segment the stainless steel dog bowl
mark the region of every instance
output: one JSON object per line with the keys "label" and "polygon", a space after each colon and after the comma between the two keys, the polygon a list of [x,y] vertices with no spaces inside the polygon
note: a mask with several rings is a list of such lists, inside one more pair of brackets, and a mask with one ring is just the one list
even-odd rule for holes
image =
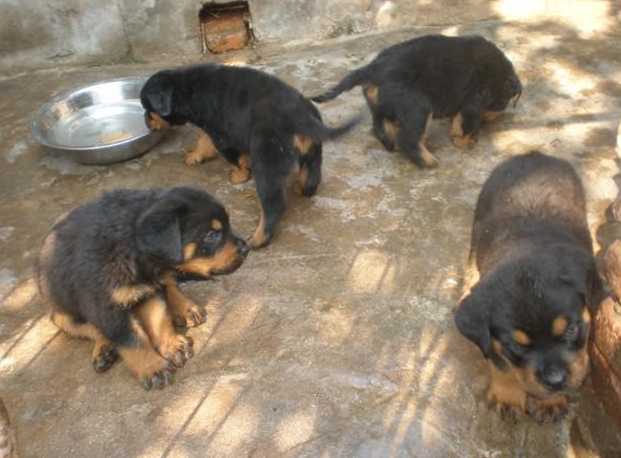
{"label": "stainless steel dog bowl", "polygon": [[101,82],[55,96],[39,110],[33,122],[33,136],[41,145],[54,151],[62,152],[76,161],[85,164],[108,164],[133,158],[143,154],[157,143],[162,137],[162,132],[149,130],[145,123],[144,112],[140,102],[140,91],[146,80],[143,76]]}

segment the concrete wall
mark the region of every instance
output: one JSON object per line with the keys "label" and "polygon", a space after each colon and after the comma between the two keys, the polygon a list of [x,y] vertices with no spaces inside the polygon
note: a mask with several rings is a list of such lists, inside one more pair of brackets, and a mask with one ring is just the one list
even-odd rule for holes
{"label": "concrete wall", "polygon": [[[163,54],[200,54],[197,15],[203,0],[0,0],[0,73],[67,64],[80,64],[128,61],[148,61]],[[557,17],[568,22],[586,19],[599,27],[603,20],[618,20],[619,0],[249,0],[255,36],[261,41],[282,41],[315,40],[379,29],[418,25],[453,25],[486,19],[523,20],[535,18]],[[227,0],[215,0],[223,4]]]}

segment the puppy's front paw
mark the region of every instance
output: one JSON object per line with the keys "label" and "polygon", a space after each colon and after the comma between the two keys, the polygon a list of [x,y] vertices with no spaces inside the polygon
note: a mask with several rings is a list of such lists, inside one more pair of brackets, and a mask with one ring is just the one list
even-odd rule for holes
{"label": "puppy's front paw", "polygon": [[184,366],[187,361],[194,355],[193,348],[193,341],[190,337],[178,334],[177,334],[167,340],[158,350],[162,357],[175,365],[176,368],[180,368]]}
{"label": "puppy's front paw", "polygon": [[184,161],[185,165],[189,166],[193,166],[201,163],[205,161],[206,157],[200,151],[196,150],[192,150],[185,153]]}
{"label": "puppy's front paw", "polygon": [[238,168],[236,167],[230,171],[229,178],[231,184],[241,184],[249,181],[251,177],[251,173],[250,169],[244,168]]}
{"label": "puppy's front paw", "polygon": [[176,315],[174,318],[174,324],[179,327],[188,327],[186,328],[196,327],[206,322],[207,314],[205,309],[191,302],[186,305],[185,310],[183,315]]}
{"label": "puppy's front paw", "polygon": [[547,423],[556,423],[565,417],[569,411],[569,403],[566,396],[561,395],[548,399],[541,400],[530,397],[528,398],[527,409],[528,414],[540,424]]}
{"label": "puppy's front paw", "polygon": [[518,417],[525,412],[526,400],[526,396],[524,392],[503,389],[504,387],[495,386],[493,383],[488,390],[487,395],[488,406],[497,412],[503,420],[507,421],[516,422]]}
{"label": "puppy's front paw", "polygon": [[462,149],[463,149],[471,147],[476,144],[476,140],[473,136],[469,135],[465,135],[463,136],[452,136],[452,141],[454,145]]}
{"label": "puppy's front paw", "polygon": [[161,357],[156,364],[150,364],[151,367],[141,372],[138,376],[145,390],[151,390],[152,388],[161,389],[174,383],[174,373],[176,369],[173,363]]}

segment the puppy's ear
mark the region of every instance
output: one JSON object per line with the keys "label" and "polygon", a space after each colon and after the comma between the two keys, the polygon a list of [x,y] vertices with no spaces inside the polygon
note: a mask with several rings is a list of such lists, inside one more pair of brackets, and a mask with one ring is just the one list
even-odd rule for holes
{"label": "puppy's ear", "polygon": [[151,110],[163,117],[170,116],[172,112],[174,89],[174,85],[170,75],[163,72],[162,73],[155,75],[145,86],[143,95],[147,100]]}
{"label": "puppy's ear", "polygon": [[489,358],[491,354],[491,342],[489,308],[488,302],[484,300],[480,291],[480,287],[478,284],[467,297],[465,297],[459,305],[455,315],[455,322],[460,333],[479,347],[485,358]]}
{"label": "puppy's ear", "polygon": [[185,203],[177,200],[166,199],[165,197],[153,205],[140,216],[137,223],[137,239],[138,249],[143,253],[156,258],[164,262],[169,265],[175,265],[180,264],[183,260],[181,236],[179,218],[185,210]]}
{"label": "puppy's ear", "polygon": [[172,113],[172,97],[173,91],[172,87],[166,89],[159,92],[147,94],[147,97],[151,106],[153,107],[153,110],[161,116],[164,117],[170,116]]}
{"label": "puppy's ear", "polygon": [[595,312],[604,298],[606,297],[607,293],[606,289],[599,275],[595,261],[593,257],[584,253],[580,253],[580,257],[572,259],[563,263],[563,269],[560,274],[559,279],[562,283],[571,287],[584,299],[585,305],[587,305],[591,312]]}

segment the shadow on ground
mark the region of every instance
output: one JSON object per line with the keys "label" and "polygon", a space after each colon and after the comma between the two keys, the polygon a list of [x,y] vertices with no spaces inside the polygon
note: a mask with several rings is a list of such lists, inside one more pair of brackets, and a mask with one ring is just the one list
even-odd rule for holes
{"label": "shadow on ground", "polygon": [[[239,272],[217,281],[191,284],[187,293],[206,304],[210,317],[204,326],[190,331],[196,343],[196,355],[178,375],[176,384],[160,392],[144,392],[120,363],[104,375],[96,375],[89,365],[90,344],[60,335],[45,316],[30,271],[41,239],[57,216],[107,189],[192,184],[216,194],[231,211],[233,225],[243,234],[251,234],[258,217],[252,183],[234,187],[227,183],[227,166],[220,159],[192,169],[183,165],[181,151],[193,142],[195,134],[190,128],[177,129],[149,154],[129,162],[108,167],[86,167],[43,153],[29,137],[30,114],[54,92],[104,78],[147,73],[186,61],[128,66],[50,70],[0,79],[0,150],[4,164],[0,172],[0,296],[0,370],[2,395],[15,420],[24,457],[98,457],[289,456],[544,457],[566,456],[570,422],[542,427],[528,420],[506,425],[488,411],[483,399],[487,373],[476,349],[455,333],[450,312],[460,294],[462,268],[468,248],[472,212],[480,186],[494,166],[509,156],[536,148],[568,159],[577,167],[588,189],[591,227],[600,226],[605,208],[617,194],[614,132],[621,116],[621,60],[618,29],[589,35],[571,24],[548,20],[535,23],[510,23],[492,20],[467,26],[414,29],[342,39],[302,49],[257,49],[231,58],[273,72],[308,94],[316,93],[385,46],[422,33],[480,33],[497,42],[513,60],[526,88],[518,108],[484,129],[478,144],[465,153],[450,145],[447,121],[433,122],[429,144],[442,163],[435,171],[420,171],[398,155],[387,153],[369,135],[370,121],[339,142],[325,145],[324,181],[317,196],[309,200],[291,196],[290,207],[274,245],[251,255]],[[591,429],[604,457],[621,453],[619,433],[607,430],[592,392],[578,410],[584,428]],[[355,91],[321,107],[328,123],[336,124],[365,108],[361,95]]]}

